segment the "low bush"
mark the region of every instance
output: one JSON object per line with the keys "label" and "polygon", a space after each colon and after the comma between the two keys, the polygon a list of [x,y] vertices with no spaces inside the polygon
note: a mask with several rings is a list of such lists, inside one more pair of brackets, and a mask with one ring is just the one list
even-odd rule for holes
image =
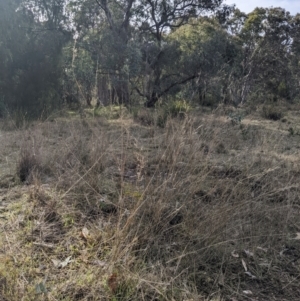
{"label": "low bush", "polygon": [[184,100],[174,100],[176,101],[172,101],[167,107],[167,111],[170,115],[172,117],[178,117],[182,118],[186,116],[187,113],[191,110],[191,106]]}
{"label": "low bush", "polygon": [[186,101],[182,100],[175,100],[163,105],[157,109],[157,114],[156,125],[162,128],[164,128],[169,118],[178,118],[182,119],[186,117],[188,112],[191,110],[191,107]]}
{"label": "low bush", "polygon": [[276,121],[281,119],[284,116],[281,108],[277,107],[274,105],[265,105],[262,110],[262,114],[264,118]]}
{"label": "low bush", "polygon": [[138,109],[134,110],[133,115],[135,121],[138,122],[143,125],[147,126],[154,125],[155,123],[155,118],[153,110],[145,108],[141,108],[143,109]]}
{"label": "low bush", "polygon": [[17,176],[21,182],[31,182],[33,179],[34,173],[38,173],[41,167],[39,160],[36,155],[36,154],[32,153],[34,152],[26,147],[22,149],[21,150],[19,159],[17,163],[16,172]]}

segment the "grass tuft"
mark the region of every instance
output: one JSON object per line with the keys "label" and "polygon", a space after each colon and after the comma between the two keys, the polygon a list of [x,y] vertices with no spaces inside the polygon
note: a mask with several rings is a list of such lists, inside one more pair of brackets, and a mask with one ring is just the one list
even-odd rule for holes
{"label": "grass tuft", "polygon": [[[250,300],[282,300],[283,296],[291,300],[297,300],[299,293],[299,266],[295,264],[300,256],[298,216],[300,162],[296,153],[299,135],[288,136],[288,124],[278,122],[278,129],[265,120],[255,115],[245,116],[242,126],[233,126],[226,116],[219,114],[189,114],[184,118],[168,118],[163,128],[153,124],[140,124],[142,120],[123,115],[114,120],[104,120],[94,116],[83,119],[59,117],[52,121],[33,124],[30,129],[11,132],[4,137],[1,152],[12,156],[6,161],[0,161],[1,167],[9,173],[11,162],[17,162],[17,176],[25,174],[24,181],[13,187],[8,185],[1,188],[0,224],[2,228],[0,260],[0,296],[8,300],[127,300]],[[286,113],[296,129],[299,122],[292,111]]]}

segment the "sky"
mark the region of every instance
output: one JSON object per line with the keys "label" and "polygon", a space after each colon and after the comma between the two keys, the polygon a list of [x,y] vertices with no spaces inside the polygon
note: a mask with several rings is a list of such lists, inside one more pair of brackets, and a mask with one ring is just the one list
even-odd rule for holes
{"label": "sky", "polygon": [[293,15],[300,13],[300,0],[225,0],[226,5],[227,4],[236,4],[236,7],[240,9],[243,12],[248,13],[252,11],[257,7],[281,7],[285,9],[291,13]]}

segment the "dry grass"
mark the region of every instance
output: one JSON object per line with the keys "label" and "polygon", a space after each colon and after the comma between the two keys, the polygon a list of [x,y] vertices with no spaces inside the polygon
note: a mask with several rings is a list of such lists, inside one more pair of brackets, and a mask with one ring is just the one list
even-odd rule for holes
{"label": "dry grass", "polygon": [[[299,135],[289,135],[291,124],[259,119],[259,114],[248,115],[240,124],[232,124],[228,118],[219,113],[199,116],[195,113],[182,120],[168,120],[163,129],[146,122],[141,125],[127,117],[114,120],[99,118],[57,118],[52,122],[36,123],[27,129],[6,133],[1,148],[20,148],[20,154],[0,163],[7,169],[15,162],[17,169],[16,178],[1,175],[1,204],[0,296],[7,300],[233,300],[300,300],[299,280],[300,237],[299,210]],[[296,129],[300,123],[292,112],[285,114]],[[18,182],[24,168],[27,176],[24,184]],[[151,120],[145,111],[141,114]]]}

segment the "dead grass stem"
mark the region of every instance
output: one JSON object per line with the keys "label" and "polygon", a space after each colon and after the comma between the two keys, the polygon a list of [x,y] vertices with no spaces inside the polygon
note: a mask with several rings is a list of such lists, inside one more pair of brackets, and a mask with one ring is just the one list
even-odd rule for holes
{"label": "dead grass stem", "polygon": [[[21,151],[17,164],[17,173],[22,182],[21,174],[26,173],[27,186],[22,187],[21,197],[13,201],[5,214],[6,221],[1,223],[3,248],[0,255],[0,292],[7,300],[36,300],[46,298],[50,300],[248,300],[253,297],[259,300],[297,300],[299,267],[296,263],[300,258],[298,237],[299,233],[299,163],[295,155],[291,165],[283,147],[293,137],[245,122],[245,126],[235,125],[221,116],[203,115],[168,120],[163,129],[150,124],[138,125],[128,118],[110,121],[94,118],[81,120],[60,118],[53,122],[39,123],[23,133],[25,143],[20,143]],[[27,180],[32,172],[32,181]]]}

